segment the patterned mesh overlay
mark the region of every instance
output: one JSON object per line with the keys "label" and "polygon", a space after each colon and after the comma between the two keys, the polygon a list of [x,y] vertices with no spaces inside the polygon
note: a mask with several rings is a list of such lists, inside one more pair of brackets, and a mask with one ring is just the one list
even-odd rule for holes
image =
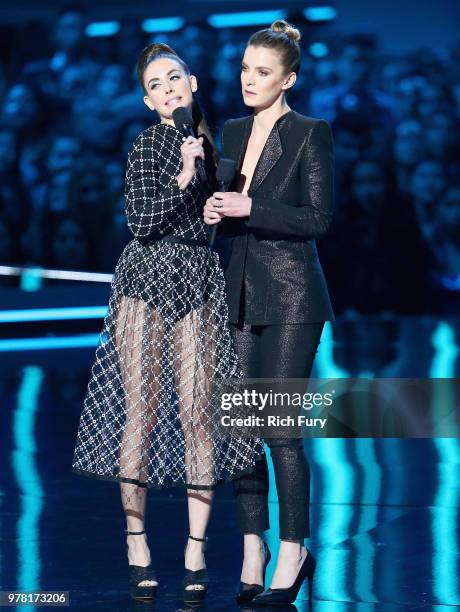
{"label": "patterned mesh overlay", "polygon": [[72,467],[76,473],[148,487],[183,486],[192,489],[211,489],[221,482],[251,471],[257,458],[263,455],[263,442],[258,438],[221,437],[216,423],[219,407],[211,391],[219,381],[242,376],[229,329],[224,278],[217,253],[205,246],[147,241],[163,234],[206,240],[207,230],[202,220],[202,211],[209,189],[196,175],[184,192],[178,189],[175,178],[181,169],[181,133],[172,126],[161,124],[146,129],[136,140],[129,156],[126,177],[126,209],[128,224],[135,237],[124,249],[114,273],[108,312],[104,322],[81,415]]}

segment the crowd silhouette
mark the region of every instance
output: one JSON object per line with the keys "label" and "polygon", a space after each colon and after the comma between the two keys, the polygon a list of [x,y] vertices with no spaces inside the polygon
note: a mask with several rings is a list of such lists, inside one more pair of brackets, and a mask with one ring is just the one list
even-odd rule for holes
{"label": "crowd silhouette", "polygon": [[[32,23],[22,26],[8,41],[8,51],[0,68],[0,263],[82,270],[112,272],[123,247],[132,238],[125,223],[123,190],[126,156],[137,134],[158,119],[144,105],[135,70],[138,53],[150,42],[167,42],[185,59],[198,78],[200,102],[219,145],[219,131],[226,118],[249,114],[242,101],[239,79],[240,63],[248,33],[256,28],[214,29],[207,25],[187,25],[178,32],[150,35],[142,31],[140,19],[124,21],[114,37],[86,37],[87,16],[80,8],[67,8],[57,15],[52,25],[34,24],[31,40]],[[297,82],[287,101],[298,112],[330,121],[335,141],[335,215],[330,234],[317,243],[336,313],[454,314],[460,312],[460,146],[458,137],[460,112],[460,42],[447,50],[424,48],[405,55],[380,52],[378,39],[370,32],[326,38],[322,53],[313,52],[308,27],[291,19],[302,31],[303,62]],[[0,283],[14,284],[17,280],[0,277]]]}

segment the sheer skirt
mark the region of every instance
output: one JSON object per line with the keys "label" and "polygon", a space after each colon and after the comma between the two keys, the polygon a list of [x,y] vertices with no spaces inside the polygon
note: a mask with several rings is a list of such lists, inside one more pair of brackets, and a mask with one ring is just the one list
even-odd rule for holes
{"label": "sheer skirt", "polygon": [[126,247],[115,272],[109,306],[91,375],[80,421],[72,466],[74,472],[105,479],[117,480],[148,487],[181,486],[192,489],[212,489],[219,483],[252,471],[256,460],[264,454],[261,439],[223,437],[217,426],[220,411],[212,388],[220,381],[242,376],[229,328],[223,276],[217,254],[204,247],[168,244],[145,247],[134,241]]}

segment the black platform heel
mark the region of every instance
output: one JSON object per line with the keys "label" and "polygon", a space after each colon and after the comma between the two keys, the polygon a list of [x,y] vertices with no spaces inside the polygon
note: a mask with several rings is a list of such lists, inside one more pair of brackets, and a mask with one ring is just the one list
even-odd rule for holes
{"label": "black platform heel", "polygon": [[238,604],[247,603],[252,601],[256,595],[260,594],[264,591],[265,577],[267,567],[271,559],[271,553],[265,541],[263,541],[264,548],[265,554],[265,558],[263,570],[263,585],[255,584],[251,584],[240,581],[238,589],[236,595],[236,600]]}
{"label": "black platform heel", "polygon": [[316,565],[316,561],[310,551],[302,564],[298,574],[294,582],[290,587],[284,588],[278,588],[272,589],[270,588],[256,596],[251,603],[258,606],[270,605],[291,604],[296,600],[298,593],[305,578],[308,578],[309,588],[309,602],[312,597],[312,589],[313,577]]}
{"label": "black platform heel", "polygon": [[[203,568],[195,571],[185,568],[185,574],[182,583],[183,603],[200,603],[205,599],[207,594],[209,583],[207,568]],[[204,539],[194,537],[189,534],[188,538],[206,543],[208,539],[206,536]],[[187,589],[186,587],[192,585],[200,585],[204,588],[196,589]],[[203,545],[203,551],[206,551],[206,545]],[[184,549],[184,557],[186,552],[187,544]]]}
{"label": "black platform heel", "polygon": [[[142,581],[148,580],[158,582],[155,573],[151,564],[147,566],[129,565],[129,576],[130,594],[133,599],[144,601],[152,600],[155,596],[158,585],[139,585]],[[128,535],[140,535],[145,533],[145,530],[136,532],[125,529],[125,533]],[[130,550],[127,544],[127,552]]]}

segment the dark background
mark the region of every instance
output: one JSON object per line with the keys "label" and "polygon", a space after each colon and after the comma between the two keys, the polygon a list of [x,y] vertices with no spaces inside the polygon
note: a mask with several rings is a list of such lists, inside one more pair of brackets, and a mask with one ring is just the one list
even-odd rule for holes
{"label": "dark background", "polygon": [[[338,320],[325,325],[312,376],[318,378],[451,378],[460,376],[460,195],[458,163],[460,94],[460,5],[457,0],[344,1],[326,4],[336,10],[333,20],[308,21],[302,11],[315,3],[183,1],[169,2],[84,2],[69,11],[62,2],[15,1],[0,4],[0,504],[0,584],[3,589],[68,589],[72,606],[89,610],[140,610],[129,603],[123,515],[118,486],[73,475],[70,469],[78,425],[114,267],[126,241],[130,240],[123,212],[123,186],[127,152],[138,133],[157,118],[144,107],[134,71],[139,51],[152,40],[170,42],[198,75],[201,99],[216,138],[224,119],[248,114],[241,102],[239,65],[248,35],[274,19],[267,15],[260,25],[215,29],[206,20],[213,13],[284,8],[286,18],[302,30],[303,66],[289,103],[297,112],[327,119],[333,127],[336,157],[336,202],[334,228],[318,245]],[[304,441],[312,479],[310,544],[319,563],[314,588],[314,612],[442,612],[460,604],[459,530],[460,482],[458,438],[406,439],[333,439]],[[183,491],[149,492],[147,526],[153,561],[161,581],[159,611],[178,610],[187,527],[186,506]],[[237,527],[231,486],[220,491],[210,524],[208,562],[211,574],[210,611],[229,611],[241,567],[242,541]],[[268,569],[267,586],[274,570],[278,544],[278,506],[272,466],[269,456],[271,528],[266,538],[274,557]],[[439,436],[444,435],[443,420],[454,397],[445,392],[450,386],[435,380],[430,398]],[[47,279],[33,267],[107,272],[100,282]],[[174,32],[145,33],[140,27],[145,18],[182,17],[183,27]],[[86,26],[100,22],[117,22],[120,31],[109,37],[87,37]],[[308,610],[304,591],[293,609]],[[371,397],[368,416],[377,417]]]}
{"label": "dark background", "polygon": [[[369,3],[357,1],[330,4],[319,21],[308,19],[303,10],[315,3],[282,2],[283,16],[302,30],[302,70],[287,103],[299,113],[327,119],[333,127],[336,158],[336,208],[333,229],[318,245],[336,313],[449,315],[460,312],[460,184],[459,180],[460,40],[457,36],[460,10],[457,2],[427,2]],[[142,103],[142,92],[136,80],[135,65],[140,50],[152,41],[166,41],[185,59],[198,78],[200,98],[218,144],[221,125],[227,118],[249,114],[242,102],[238,71],[248,34],[271,23],[272,15],[259,26],[212,28],[209,16],[216,13],[280,9],[274,2],[148,2],[125,3],[104,1],[98,3],[20,2],[3,4],[0,13],[0,263],[63,269],[112,272],[124,246],[131,238],[125,223],[123,189],[127,153],[137,133],[158,119]],[[145,32],[144,20],[172,16],[182,19],[182,28],[167,32]],[[111,35],[88,36],[92,27],[101,21],[118,30]],[[19,285],[18,277],[0,276],[0,283],[11,288]]]}

